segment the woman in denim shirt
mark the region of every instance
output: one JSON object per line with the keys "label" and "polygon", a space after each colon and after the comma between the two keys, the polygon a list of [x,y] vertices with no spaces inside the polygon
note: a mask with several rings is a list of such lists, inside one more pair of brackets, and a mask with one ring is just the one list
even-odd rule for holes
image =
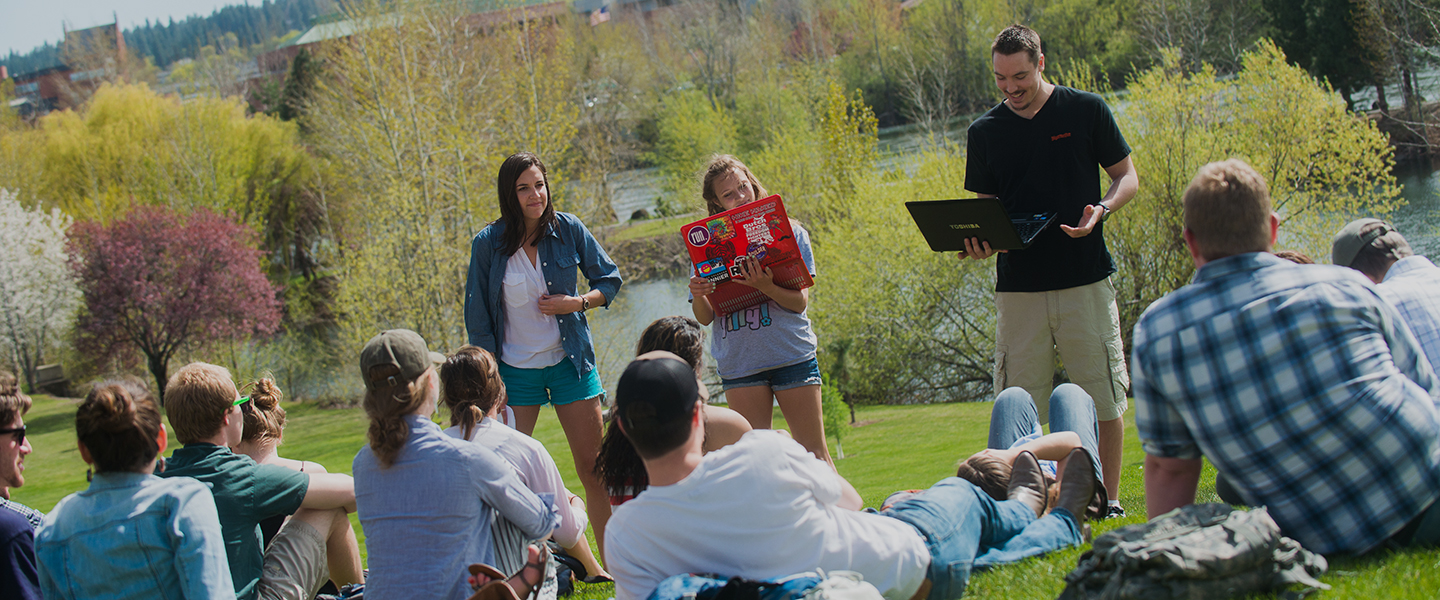
{"label": "woman in denim shirt", "polygon": [[[473,237],[464,311],[469,343],[489,351],[500,361],[499,368],[520,432],[532,434],[542,404],[553,404],[568,441],[586,496],[587,512],[598,540],[603,540],[603,527],[609,516],[608,496],[592,472],[602,437],[601,398],[605,392],[595,367],[595,355],[585,311],[613,302],[622,282],[616,266],[577,216],[554,211],[544,164],[534,154],[523,152],[508,157],[500,166],[497,183],[501,217]],[[577,294],[577,270],[583,273],[591,289],[583,294]]]}
{"label": "woman in denim shirt", "polygon": [[208,487],[190,478],[160,478],[153,475],[157,457],[166,448],[166,433],[156,404],[147,391],[129,382],[112,381],[98,385],[79,408],[75,420],[81,458],[96,468],[94,479],[87,490],[67,496],[49,513],[35,540],[41,587],[44,598],[231,599],[235,597],[215,503]]}

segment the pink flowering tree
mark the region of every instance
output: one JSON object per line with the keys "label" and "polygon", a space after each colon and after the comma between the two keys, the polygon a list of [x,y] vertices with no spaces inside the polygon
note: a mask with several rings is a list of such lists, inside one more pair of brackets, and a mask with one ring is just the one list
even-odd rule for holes
{"label": "pink flowering tree", "polygon": [[71,266],[83,296],[83,309],[76,320],[78,349],[96,356],[111,356],[137,349],[144,357],[162,398],[168,375],[168,363],[181,349],[203,349],[215,343],[274,332],[280,320],[280,303],[275,289],[260,270],[260,252],[252,248],[252,231],[204,208],[186,216],[164,208],[139,206],[122,218],[107,224],[84,222],[73,225],[69,250]]}

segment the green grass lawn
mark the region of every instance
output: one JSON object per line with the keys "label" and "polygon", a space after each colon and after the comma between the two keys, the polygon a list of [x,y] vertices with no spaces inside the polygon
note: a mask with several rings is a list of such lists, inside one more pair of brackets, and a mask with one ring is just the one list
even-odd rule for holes
{"label": "green grass lawn", "polygon": [[702,217],[704,213],[696,212],[683,215],[630,222],[625,225],[618,226],[607,232],[609,243],[617,243],[630,240],[652,237],[667,234],[678,235],[680,227]]}
{"label": "green grass lawn", "polygon": [[[954,462],[985,446],[990,403],[893,407],[865,407],[857,410],[858,425],[845,433],[843,446],[846,458],[835,460],[839,471],[854,484],[868,505],[875,506],[894,490],[925,487],[953,473]],[[14,500],[47,511],[64,496],[84,488],[85,467],[76,450],[73,425],[74,401],[36,396],[34,408],[26,415],[27,435],[36,451],[26,459],[26,486],[11,491]],[[1390,598],[1432,599],[1440,595],[1440,550],[1413,550],[1354,559],[1334,559],[1322,580],[1334,587],[1321,597],[1367,599]],[[350,472],[351,459],[364,442],[367,420],[359,409],[326,410],[310,405],[286,404],[290,417],[282,456],[319,462],[332,472]],[[1084,548],[1074,548],[974,576],[966,598],[1055,598],[1063,588],[1063,576],[1072,569]],[[1121,500],[1131,516],[1097,523],[1094,527],[1096,536],[1117,526],[1144,522],[1142,453],[1136,440],[1132,412],[1127,415],[1127,446],[1121,484]],[[568,448],[552,409],[543,411],[535,436],[551,451],[568,486],[577,493],[581,489]],[[604,599],[613,595],[612,585],[579,585],[579,599]],[[1201,481],[1199,501],[1217,501],[1213,492],[1214,471],[1207,466]],[[784,428],[784,421],[777,410],[776,428]]]}

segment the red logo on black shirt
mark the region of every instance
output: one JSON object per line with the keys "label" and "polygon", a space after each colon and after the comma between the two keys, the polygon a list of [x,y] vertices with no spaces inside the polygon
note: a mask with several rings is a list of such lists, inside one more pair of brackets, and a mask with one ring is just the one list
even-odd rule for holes
{"label": "red logo on black shirt", "polygon": [[1071,136],[1071,132],[1068,132],[1056,135],[1050,137],[1052,141],[1057,141],[1060,139],[1067,138]]}

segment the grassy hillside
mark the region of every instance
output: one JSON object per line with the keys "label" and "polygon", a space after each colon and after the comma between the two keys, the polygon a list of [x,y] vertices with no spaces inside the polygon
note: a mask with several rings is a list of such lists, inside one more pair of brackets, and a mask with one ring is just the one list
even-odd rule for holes
{"label": "grassy hillside", "polygon": [[[868,505],[875,506],[894,490],[925,487],[954,472],[953,463],[985,445],[990,403],[858,408],[859,425],[844,433],[845,459],[837,460],[839,471],[855,485]],[[76,450],[73,426],[74,401],[40,396],[26,419],[35,452],[26,459],[26,486],[11,491],[15,500],[46,511],[64,496],[85,487],[85,467]],[[1384,552],[1362,559],[1332,558],[1330,571],[1322,580],[1335,587],[1321,598],[1435,598],[1440,589],[1440,550]],[[363,445],[367,421],[360,409],[323,410],[311,405],[285,405],[291,417],[281,455],[319,462],[333,472],[349,472],[354,453]],[[1076,548],[974,576],[966,598],[1055,598],[1063,588],[1063,576],[1073,568],[1083,548]],[[1142,454],[1134,434],[1133,411],[1127,415],[1127,449],[1121,485],[1121,499],[1131,516],[1095,524],[1096,536],[1115,527],[1144,521]],[[577,491],[581,489],[564,437],[552,410],[543,410],[536,436],[552,453],[568,486]],[[611,585],[581,586],[579,599],[603,599],[614,595]],[[1217,501],[1213,493],[1214,471],[1207,466],[1201,482],[1201,501]],[[776,427],[785,427],[777,410]]]}

